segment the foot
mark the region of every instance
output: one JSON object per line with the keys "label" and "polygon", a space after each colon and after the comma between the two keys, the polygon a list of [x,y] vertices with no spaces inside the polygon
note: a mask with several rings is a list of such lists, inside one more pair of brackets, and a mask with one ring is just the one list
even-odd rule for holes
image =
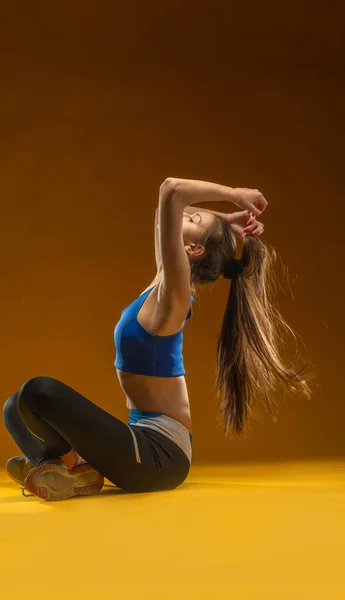
{"label": "foot", "polygon": [[39,467],[32,469],[28,474],[24,482],[24,487],[31,493],[44,500],[63,500],[80,495],[89,495],[94,494],[100,491],[104,483],[104,479],[102,475],[87,463],[75,466],[69,471],[65,465],[45,463]]}
{"label": "foot", "polygon": [[61,461],[65,464],[68,469],[70,470],[76,466],[78,465],[87,462],[73,449],[71,449],[68,453],[62,456],[60,456]]}
{"label": "foot", "polygon": [[30,470],[34,468],[34,465],[24,456],[16,456],[9,459],[6,464],[6,470],[9,477],[13,480],[20,485],[24,485],[24,481],[26,478]]}

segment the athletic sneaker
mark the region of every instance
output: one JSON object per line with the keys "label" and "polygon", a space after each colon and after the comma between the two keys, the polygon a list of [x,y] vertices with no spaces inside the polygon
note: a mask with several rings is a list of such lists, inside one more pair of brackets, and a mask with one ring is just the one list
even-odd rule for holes
{"label": "athletic sneaker", "polygon": [[104,477],[95,469],[87,463],[81,464],[74,467],[70,470],[63,464],[45,463],[39,467],[32,469],[28,474],[24,482],[24,487],[31,493],[45,500],[64,500],[74,496],[95,494],[101,490],[104,484]]}
{"label": "athletic sneaker", "polygon": [[34,468],[34,465],[24,456],[16,456],[9,459],[6,464],[6,471],[10,478],[20,485],[24,485],[24,481],[28,474],[30,470]]}

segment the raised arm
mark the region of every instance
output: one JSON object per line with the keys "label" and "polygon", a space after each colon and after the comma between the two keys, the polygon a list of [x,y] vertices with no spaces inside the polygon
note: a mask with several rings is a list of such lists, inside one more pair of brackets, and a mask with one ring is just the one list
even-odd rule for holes
{"label": "raised arm", "polygon": [[183,215],[185,207],[195,203],[203,202],[230,201],[246,209],[255,210],[255,214],[259,214],[268,204],[258,190],[248,190],[244,188],[232,188],[218,184],[194,180],[167,178],[161,186],[159,196],[159,208],[156,225],[159,225],[159,235],[156,245],[156,256],[162,265],[162,272],[161,291],[166,301],[176,306],[181,306],[182,314],[190,304],[190,265],[184,245],[183,232]]}
{"label": "raised arm", "polygon": [[219,184],[197,180],[174,178],[170,177],[165,180],[160,189],[160,197],[174,197],[176,201],[181,203],[183,207],[200,202],[211,202],[228,201],[232,202],[244,210],[249,210],[256,216],[261,216],[267,205],[267,201],[258,189],[239,188],[233,188]]}

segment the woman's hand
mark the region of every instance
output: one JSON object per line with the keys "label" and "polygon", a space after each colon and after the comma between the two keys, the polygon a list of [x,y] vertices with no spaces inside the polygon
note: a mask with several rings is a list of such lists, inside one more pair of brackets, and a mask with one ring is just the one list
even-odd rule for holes
{"label": "woman's hand", "polygon": [[257,217],[262,215],[268,204],[266,200],[259,190],[255,189],[241,188],[235,188],[232,201],[238,206],[243,209],[253,213],[253,215]]}
{"label": "woman's hand", "polygon": [[250,234],[254,236],[258,236],[262,234],[264,230],[264,225],[260,222],[258,222],[256,218],[252,213],[247,210],[244,211],[225,214],[222,215],[228,223],[229,223],[237,236],[244,238],[246,234]]}

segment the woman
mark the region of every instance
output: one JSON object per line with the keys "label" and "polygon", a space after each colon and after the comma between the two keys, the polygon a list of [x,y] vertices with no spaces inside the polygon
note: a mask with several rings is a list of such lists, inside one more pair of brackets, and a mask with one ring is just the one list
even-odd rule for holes
{"label": "woman", "polygon": [[[268,395],[280,379],[287,389],[310,395],[308,385],[298,370],[284,366],[279,356],[277,340],[281,333],[278,327],[288,327],[270,300],[269,294],[272,280],[271,267],[274,255],[259,239],[264,227],[257,219],[267,207],[267,200],[256,190],[229,187],[207,182],[169,178],[161,185],[155,225],[156,277],[147,289],[124,310],[115,328],[116,368],[121,387],[125,393],[130,414],[128,426],[59,381],[46,377],[36,377],[25,383],[19,391],[8,399],[4,407],[5,425],[25,456],[11,458],[6,465],[9,475],[34,495],[47,500],[57,500],[100,491],[105,477],[124,490],[138,492],[174,489],[187,478],[191,461],[192,426],[182,353],[182,331],[191,314],[191,304],[197,285],[214,282],[221,276],[232,279],[218,349],[217,391],[223,393],[220,411],[226,433],[244,431],[247,416],[255,398],[261,395],[270,409]],[[242,212],[228,214],[190,208],[190,204],[226,200],[242,208]]]}

